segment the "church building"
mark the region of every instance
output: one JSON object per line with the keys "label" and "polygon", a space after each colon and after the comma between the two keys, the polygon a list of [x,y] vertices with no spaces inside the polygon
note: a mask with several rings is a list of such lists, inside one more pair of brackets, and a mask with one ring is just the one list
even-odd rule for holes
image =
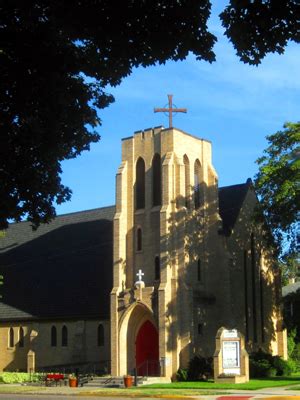
{"label": "church building", "polygon": [[282,318],[280,277],[265,229],[252,218],[257,200],[251,181],[227,187],[218,187],[218,176],[212,164],[212,145],[210,141],[191,135],[176,128],[156,128],[135,132],[133,136],[122,140],[122,160],[116,176],[116,206],[59,216],[51,223],[33,232],[28,222],[12,224],[0,238],[0,273],[5,277],[0,308],[0,370],[26,370],[28,366],[28,354],[34,353],[36,370],[49,367],[98,365],[96,369],[118,376],[133,372],[136,367],[138,375],[173,377],[178,369],[186,366],[195,355],[213,356],[218,328],[236,329],[244,335],[248,352],[260,349],[287,358],[286,335]]}

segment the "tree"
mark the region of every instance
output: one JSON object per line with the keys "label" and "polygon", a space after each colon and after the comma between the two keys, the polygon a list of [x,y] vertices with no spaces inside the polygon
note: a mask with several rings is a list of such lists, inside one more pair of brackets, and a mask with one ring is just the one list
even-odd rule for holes
{"label": "tree", "polygon": [[300,42],[300,7],[299,0],[231,0],[230,3],[220,15],[222,23],[226,30],[225,34],[233,44],[237,54],[243,62],[255,65],[258,65],[268,52],[275,52],[282,54],[289,40],[292,40],[298,43]]}
{"label": "tree", "polygon": [[282,286],[289,284],[291,279],[296,281],[299,279],[300,271],[299,256],[297,253],[289,254],[287,254],[283,261],[279,263],[280,271],[281,269],[281,276]]}
{"label": "tree", "polygon": [[[129,0],[125,1],[107,0],[75,0],[71,3],[66,0],[33,0],[29,2],[18,0],[0,0],[0,114],[0,228],[6,228],[9,218],[17,221],[26,216],[36,228],[41,222],[47,222],[55,216],[54,204],[70,200],[71,190],[61,184],[61,161],[77,156],[101,138],[95,129],[101,123],[99,111],[115,100],[104,90],[107,85],[117,85],[136,67],[153,65],[171,60],[182,60],[192,51],[198,58],[211,62],[216,58],[212,50],[217,38],[208,31],[207,25],[211,4],[210,0],[181,0],[173,1]],[[287,40],[291,39],[299,41],[296,0],[280,2],[280,9],[275,5],[275,1],[245,1],[232,1],[221,15],[227,34],[237,48],[255,55],[255,64],[269,51],[282,52]],[[261,19],[267,15],[271,18],[266,30]],[[242,57],[243,61],[252,63],[252,58]],[[247,39],[243,45],[242,36],[242,29]],[[255,30],[251,31],[254,21],[258,22]]]}
{"label": "tree", "polygon": [[297,235],[299,235],[300,183],[300,122],[296,123],[286,123],[283,130],[267,137],[270,146],[264,151],[265,155],[258,159],[259,171],[255,178],[255,186],[261,201],[261,206],[263,213],[270,228],[274,235],[275,240],[280,249],[282,255],[287,254],[291,256],[297,252]]}

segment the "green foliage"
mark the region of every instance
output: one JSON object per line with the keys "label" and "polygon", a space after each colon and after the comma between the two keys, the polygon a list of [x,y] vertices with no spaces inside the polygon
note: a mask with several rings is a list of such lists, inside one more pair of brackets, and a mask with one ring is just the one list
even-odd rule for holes
{"label": "green foliage", "polygon": [[71,190],[61,184],[61,161],[75,157],[85,150],[89,150],[90,144],[101,139],[95,129],[101,122],[98,112],[114,101],[113,97],[105,92],[105,87],[118,85],[124,77],[128,76],[134,67],[152,65],[170,60],[183,60],[191,51],[200,59],[212,62],[215,58],[212,48],[217,38],[208,31],[207,24],[211,6],[208,0],[195,1],[179,0],[171,3],[166,0],[158,2],[141,1],[91,0],[69,2],[64,0],[35,0],[27,2],[17,1],[1,2],[1,36],[7,38],[1,43],[0,60],[0,116],[0,228],[6,228],[8,218],[18,220],[25,215],[36,227],[41,222],[47,222],[56,214],[53,204],[68,201],[71,196]]}
{"label": "green foliage", "polygon": [[288,333],[287,342],[288,356],[291,357],[294,351],[296,345],[295,341],[296,333],[296,329],[293,329]]}
{"label": "green foliage", "polygon": [[279,356],[275,356],[273,359],[273,365],[277,372],[276,375],[279,376],[291,376],[292,372],[294,372],[295,368],[293,361],[287,360],[289,361],[284,360],[280,357]]}
{"label": "green foliage", "polygon": [[[42,222],[49,222],[55,215],[54,205],[70,200],[72,190],[61,183],[61,161],[76,157],[101,138],[95,129],[101,122],[99,111],[113,102],[115,98],[106,92],[107,85],[116,86],[138,66],[146,67],[171,60],[184,60],[191,51],[197,59],[211,62],[215,60],[213,48],[217,38],[208,31],[207,22],[210,15],[211,0],[144,1],[90,0],[69,2],[65,0],[37,0],[27,1],[2,1],[0,30],[2,37],[0,56],[0,114],[0,229],[7,228],[9,218],[18,221],[25,216],[36,227]],[[232,0],[230,4],[220,16],[227,34],[244,62],[257,64],[270,50],[282,53],[288,39],[299,41],[299,23],[295,9],[297,0],[286,0],[278,6],[274,1],[237,2]]]}
{"label": "green foliage", "polygon": [[[287,329],[290,334],[295,331],[295,337],[294,339],[296,343],[300,342],[300,289],[296,290],[298,291],[288,294],[284,299],[285,306],[284,311],[284,319]],[[292,304],[293,313],[291,314],[290,310],[290,306],[291,302]]]}
{"label": "green foliage", "polygon": [[250,369],[250,378],[254,378],[275,377],[277,372],[276,368],[272,367],[271,363],[267,360],[260,360],[256,361],[250,359],[249,367]]}
{"label": "green foliage", "polygon": [[279,376],[289,376],[296,370],[296,366],[293,360],[284,361],[281,357],[272,355],[259,350],[259,351],[252,353],[249,358],[250,378],[261,378]]}
{"label": "green foliage", "polygon": [[0,383],[16,383],[33,382],[37,382],[41,380],[43,376],[43,374],[37,373],[31,374],[27,373],[13,372],[2,372],[4,373],[0,373]]}
{"label": "green foliage", "polygon": [[281,272],[282,281],[282,285],[285,286],[289,284],[289,280],[292,278],[296,281],[298,281],[300,273],[299,256],[299,254],[295,253],[294,253],[287,255],[279,264],[279,265]]}
{"label": "green foliage", "polygon": [[300,343],[296,343],[292,354],[291,356],[291,360],[295,363],[295,371],[300,372]]}
{"label": "green foliage", "polygon": [[190,361],[188,367],[187,378],[189,381],[202,380],[207,380],[208,378],[213,376],[213,360],[210,356],[210,358],[206,358],[201,356],[194,356]]}
{"label": "green foliage", "polygon": [[255,178],[255,187],[261,201],[261,207],[266,220],[282,253],[285,246],[290,242],[289,253],[291,256],[295,254],[297,240],[296,236],[299,227],[298,216],[300,205],[300,160],[299,156],[300,130],[300,123],[286,123],[283,130],[267,137],[270,146],[264,151],[265,155],[257,160],[259,167],[259,171]]}
{"label": "green foliage", "polygon": [[296,328],[292,328],[288,334],[288,342],[287,340],[288,352],[289,359],[288,361],[294,371],[300,371],[300,342],[298,342],[297,332]]}
{"label": "green foliage", "polygon": [[282,54],[289,40],[293,40],[299,44],[300,38],[299,31],[300,27],[299,16],[299,0],[286,0],[278,2],[270,0],[260,1],[241,1],[231,0],[230,3],[220,15],[224,27],[226,28],[225,33],[235,47],[237,54],[243,62],[251,64],[258,65],[267,53],[272,52],[276,52]]}
{"label": "green foliage", "polygon": [[179,368],[176,374],[176,378],[178,382],[183,382],[187,381],[188,377],[188,370],[184,368],[180,368],[180,370]]}

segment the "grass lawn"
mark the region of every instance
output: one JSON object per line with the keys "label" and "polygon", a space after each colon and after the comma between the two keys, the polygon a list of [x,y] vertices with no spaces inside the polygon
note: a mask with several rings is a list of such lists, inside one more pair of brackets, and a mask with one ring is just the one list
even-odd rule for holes
{"label": "grass lawn", "polygon": [[82,396],[86,395],[119,397],[156,397],[175,398],[192,397],[202,395],[229,394],[231,390],[256,390],[266,388],[293,385],[293,389],[300,390],[300,374],[289,377],[280,377],[264,379],[255,379],[243,384],[217,384],[212,381],[204,382],[177,382],[166,384],[155,384],[129,388],[130,389],[102,388],[78,388],[79,390],[75,388],[61,387],[52,387],[50,388],[34,386],[25,386],[9,384],[0,384],[0,393],[13,393],[68,394],[72,393],[73,396],[79,395]]}
{"label": "grass lawn", "polygon": [[238,384],[214,383],[214,381],[200,382],[176,382],[168,384],[156,384],[146,385],[141,388],[174,389],[199,389],[203,390],[214,389],[222,389],[229,390],[227,389],[244,390],[256,390],[264,388],[273,387],[287,386],[292,385],[296,385],[300,383],[300,375],[296,375],[289,377],[279,377],[260,379],[252,379],[246,383]]}

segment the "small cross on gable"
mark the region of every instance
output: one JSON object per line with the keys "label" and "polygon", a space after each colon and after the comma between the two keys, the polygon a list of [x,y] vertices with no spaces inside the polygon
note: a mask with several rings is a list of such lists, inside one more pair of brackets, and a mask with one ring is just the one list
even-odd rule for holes
{"label": "small cross on gable", "polygon": [[140,268],[137,274],[136,274],[138,277],[138,282],[143,282],[142,278],[144,275],[144,274]]}

